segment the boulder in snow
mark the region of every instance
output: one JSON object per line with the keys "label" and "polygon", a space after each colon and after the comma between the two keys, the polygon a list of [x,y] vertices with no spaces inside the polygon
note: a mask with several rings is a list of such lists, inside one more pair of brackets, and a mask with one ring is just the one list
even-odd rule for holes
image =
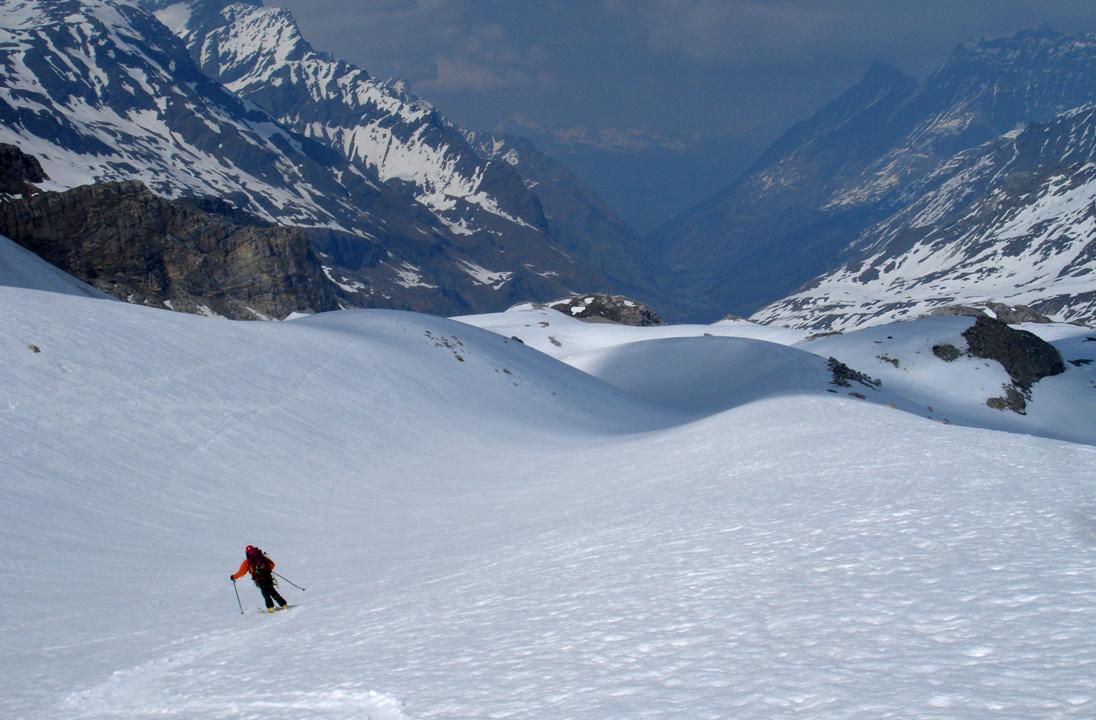
{"label": "boulder in snow", "polygon": [[549,304],[551,308],[569,316],[591,322],[604,322],[643,327],[664,325],[663,320],[656,311],[644,304],[619,295],[597,293],[585,295],[573,295],[568,298]]}

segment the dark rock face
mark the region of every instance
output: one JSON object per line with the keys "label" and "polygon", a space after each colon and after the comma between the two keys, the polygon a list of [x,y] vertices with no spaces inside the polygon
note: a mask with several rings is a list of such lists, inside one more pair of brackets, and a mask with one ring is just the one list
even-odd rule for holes
{"label": "dark rock face", "polygon": [[946,362],[951,362],[962,356],[962,352],[953,345],[944,343],[935,345],[931,348],[935,356]]}
{"label": "dark rock face", "polygon": [[985,317],[978,317],[973,326],[963,333],[963,337],[967,340],[970,354],[977,357],[995,360],[1003,366],[1015,385],[1028,393],[1032,385],[1042,378],[1056,375],[1065,371],[1065,365],[1058,350],[1037,336],[1029,332],[1012,328],[1003,322]]}
{"label": "dark rock face", "polygon": [[[0,204],[0,232],[69,273],[110,294],[131,302],[165,306],[182,312],[213,313],[236,319],[281,318],[293,312],[316,312],[338,309],[334,286],[326,279],[304,230],[268,225],[217,202],[160,199],[139,182],[116,182],[85,186],[61,193],[46,192]],[[224,211],[207,213],[201,206]]]}
{"label": "dark rock face", "polygon": [[42,182],[47,179],[42,167],[34,157],[25,154],[16,146],[9,144],[0,144],[0,197],[24,194],[34,189],[30,184]]}
{"label": "dark rock face", "polygon": [[592,294],[588,295],[575,295],[549,307],[566,315],[592,322],[607,322],[635,326],[656,326],[665,324],[658,313],[646,305],[618,295]]}
{"label": "dark rock face", "polygon": [[1065,371],[1065,365],[1058,350],[1032,333],[1012,328],[1002,322],[985,317],[978,317],[974,325],[963,333],[972,356],[994,360],[1002,364],[1013,383],[1004,386],[1005,396],[989,399],[986,404],[996,409],[1007,409],[1022,414],[1026,412],[1026,401],[1030,399],[1032,386],[1042,378],[1057,375]]}
{"label": "dark rock face", "polygon": [[[882,386],[882,381],[871,377],[846,365],[832,356],[828,360],[828,365],[832,378],[831,384],[841,387],[851,387],[853,381],[863,386],[875,390]],[[864,395],[859,395],[862,400]]]}
{"label": "dark rock face", "polygon": [[1028,397],[1014,386],[1008,385],[1003,386],[1005,393],[1002,397],[989,398],[986,402],[986,406],[999,410],[1010,410],[1019,414],[1026,414],[1026,404]]}

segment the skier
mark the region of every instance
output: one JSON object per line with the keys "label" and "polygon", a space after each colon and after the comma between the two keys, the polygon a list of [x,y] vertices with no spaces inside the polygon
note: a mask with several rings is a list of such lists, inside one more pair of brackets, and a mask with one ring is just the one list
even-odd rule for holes
{"label": "skier", "polygon": [[236,573],[230,575],[230,579],[233,583],[246,573],[250,572],[252,579],[261,591],[268,612],[272,614],[275,610],[273,602],[277,602],[281,609],[288,607],[287,603],[275,588],[275,583],[272,573],[276,564],[259,548],[249,545],[245,549],[245,558]]}

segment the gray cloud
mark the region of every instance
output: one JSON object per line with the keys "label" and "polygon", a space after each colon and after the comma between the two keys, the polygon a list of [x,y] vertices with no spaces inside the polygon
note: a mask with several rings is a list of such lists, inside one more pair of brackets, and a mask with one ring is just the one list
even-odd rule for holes
{"label": "gray cloud", "polygon": [[535,79],[528,73],[512,67],[500,67],[478,62],[468,57],[442,55],[435,58],[436,72],[434,76],[417,82],[416,86],[420,92],[434,90],[445,92],[459,92],[463,91],[478,92],[516,87],[533,83]]}

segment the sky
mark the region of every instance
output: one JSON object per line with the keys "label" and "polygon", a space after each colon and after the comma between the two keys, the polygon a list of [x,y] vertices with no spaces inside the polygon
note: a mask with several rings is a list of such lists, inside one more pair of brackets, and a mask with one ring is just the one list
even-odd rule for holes
{"label": "sky", "polygon": [[641,231],[725,186],[779,134],[855,83],[873,62],[886,62],[920,78],[941,65],[958,42],[979,37],[1000,37],[1045,23],[1061,31],[1096,31],[1096,3],[1089,0],[923,0],[918,3],[857,0],[559,0],[552,2],[501,0],[266,0],[266,4],[290,8],[310,42],[383,78],[401,77],[457,124],[473,129],[522,132],[570,164]]}

